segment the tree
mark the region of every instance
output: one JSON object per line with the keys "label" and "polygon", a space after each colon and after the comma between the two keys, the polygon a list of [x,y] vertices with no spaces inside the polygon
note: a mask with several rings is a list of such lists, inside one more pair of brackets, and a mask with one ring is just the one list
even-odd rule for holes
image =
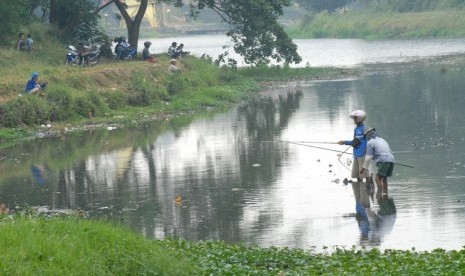
{"label": "tree", "polygon": [[10,40],[13,35],[16,38],[19,33],[19,27],[27,23],[28,19],[26,6],[22,3],[17,1],[4,1],[0,6],[0,24],[1,28],[0,35],[0,44],[11,44]]}
{"label": "tree", "polygon": [[[192,0],[189,6],[191,10],[191,15],[194,16],[202,9],[209,8],[213,10],[226,22],[230,25],[230,29],[227,34],[235,44],[233,49],[243,57],[246,63],[257,65],[266,64],[270,62],[270,58],[280,62],[282,61],[287,64],[294,63],[299,63],[301,59],[297,52],[297,47],[288,36],[285,32],[283,28],[278,22],[279,17],[283,14],[283,8],[291,5],[289,0],[236,0],[232,1],[216,0]],[[111,0],[103,6],[100,9],[113,2],[118,8],[127,25],[129,43],[136,45],[139,37],[139,29],[148,4],[148,0],[140,0],[140,7],[135,17],[131,18],[127,12],[124,1],[118,0]],[[155,0],[158,3],[162,2],[180,7],[184,5],[183,0]]]}
{"label": "tree", "polygon": [[67,35],[71,38],[81,40],[94,40],[98,37],[103,37],[103,32],[98,27],[99,14],[92,12],[97,9],[97,4],[92,0],[50,0],[49,7],[50,12],[49,21],[52,24],[56,26],[61,30],[63,34]]}
{"label": "tree", "polygon": [[126,24],[128,32],[128,42],[133,45],[137,45],[140,29],[141,23],[146,11],[148,3],[148,0],[141,0],[139,8],[134,19],[132,19],[126,9],[127,7],[124,2],[118,1],[113,1],[119,10]]}
{"label": "tree", "polygon": [[298,6],[300,6],[308,10],[312,10],[318,12],[326,11],[330,13],[334,12],[335,11],[340,8],[344,7],[351,2],[353,1],[350,0],[296,0],[294,1],[300,5]]}

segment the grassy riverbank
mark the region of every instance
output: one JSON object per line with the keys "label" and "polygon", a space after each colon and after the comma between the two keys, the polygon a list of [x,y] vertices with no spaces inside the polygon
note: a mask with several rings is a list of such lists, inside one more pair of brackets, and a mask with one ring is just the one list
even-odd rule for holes
{"label": "grassy riverbank", "polygon": [[[212,64],[211,60],[192,57],[187,57],[179,60],[178,65],[184,71],[180,74],[172,74],[168,73],[169,57],[161,55],[156,63],[148,63],[140,61],[118,62],[103,59],[99,65],[93,67],[65,66],[64,61],[66,52],[65,47],[50,35],[50,31],[43,31],[41,35],[35,37],[36,50],[32,55],[12,49],[1,49],[0,54],[0,122],[0,139],[9,140],[28,136],[39,131],[62,133],[75,126],[100,125],[107,123],[123,123],[154,119],[165,119],[176,116],[209,110],[220,110],[249,97],[267,85],[264,81],[342,77],[354,74],[354,71],[331,68],[305,68],[295,69],[278,67],[246,68],[236,70],[218,67]],[[24,88],[26,82],[34,71],[40,72],[39,81],[48,81],[45,96],[33,95],[25,95]]]}
{"label": "grassy riverbank", "polygon": [[459,275],[465,272],[465,250],[455,251],[436,250],[429,252],[390,250],[382,251],[376,250],[336,249],[329,253],[317,253],[311,250],[280,248],[266,248],[252,247],[209,241],[197,243],[181,240],[168,239],[164,240],[148,240],[122,227],[103,222],[72,217],[60,218],[42,218],[30,215],[14,217],[0,214],[0,229],[2,233],[2,242],[0,242],[0,274],[5,275],[226,275]]}
{"label": "grassy riverbank", "polygon": [[448,37],[465,37],[465,11],[459,10],[440,11],[406,12],[402,13],[371,10],[364,10],[362,11],[349,11],[346,13],[336,13],[332,14],[322,13],[305,17],[299,25],[291,28],[288,31],[293,38],[352,38],[375,39],[400,38]]}

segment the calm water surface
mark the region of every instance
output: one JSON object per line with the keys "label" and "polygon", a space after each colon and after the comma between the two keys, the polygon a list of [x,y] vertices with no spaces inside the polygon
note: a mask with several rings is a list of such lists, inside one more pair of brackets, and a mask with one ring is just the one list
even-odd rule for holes
{"label": "calm water surface", "polygon": [[[465,38],[452,38],[450,39],[431,39],[397,40],[370,41],[355,39],[298,39],[294,40],[298,47],[298,52],[302,58],[302,62],[296,66],[304,66],[308,65],[316,67],[328,66],[347,67],[359,66],[367,64],[409,62],[420,59],[465,53]],[[241,58],[233,52],[232,45],[227,37],[223,35],[205,35],[200,36],[147,39],[143,39],[139,41],[139,49],[143,49],[143,42],[148,40],[153,43],[150,49],[154,54],[166,53],[169,46],[174,41],[185,44],[184,49],[199,57],[204,54],[208,55],[214,58],[228,50],[222,46],[229,46],[231,50],[229,56],[237,60],[239,65],[244,65]]]}
{"label": "calm water surface", "polygon": [[[108,217],[151,238],[178,236],[191,240],[219,239],[263,246],[284,246],[306,248],[329,246],[364,246],[381,248],[430,250],[435,248],[460,249],[465,243],[465,158],[463,77],[465,68],[452,57],[441,61],[375,65],[366,65],[367,74],[357,79],[274,84],[264,94],[264,99],[241,104],[223,113],[159,122],[144,123],[124,129],[96,130],[80,134],[70,133],[63,137],[27,141],[0,150],[0,200],[13,209],[29,206],[60,210],[86,210],[91,216]],[[389,195],[395,204],[397,214],[375,218],[375,214],[382,210],[375,196],[371,199],[368,220],[358,222],[355,217],[355,201],[352,185],[342,183],[350,174],[348,168],[351,156],[347,154],[338,155],[336,151],[351,152],[347,147],[331,144],[314,144],[298,145],[279,141],[335,142],[342,139],[351,139],[354,125],[348,115],[354,109],[365,109],[368,115],[367,124],[376,128],[379,134],[389,142],[395,154],[396,162],[415,167],[395,166],[395,175],[391,178]]]}

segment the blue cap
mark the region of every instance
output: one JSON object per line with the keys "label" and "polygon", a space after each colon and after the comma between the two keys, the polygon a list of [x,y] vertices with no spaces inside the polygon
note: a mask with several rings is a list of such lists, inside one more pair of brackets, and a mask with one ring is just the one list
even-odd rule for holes
{"label": "blue cap", "polygon": [[37,72],[33,72],[32,77],[32,79],[37,78],[39,75],[39,73]]}

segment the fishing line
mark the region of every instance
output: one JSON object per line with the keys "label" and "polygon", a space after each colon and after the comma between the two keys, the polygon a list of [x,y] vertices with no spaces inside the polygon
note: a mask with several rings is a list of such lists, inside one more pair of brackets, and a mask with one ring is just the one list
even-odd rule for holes
{"label": "fishing line", "polygon": [[289,141],[281,140],[277,141],[275,140],[272,140],[268,141],[253,141],[251,142],[264,143],[273,143],[277,142],[294,143],[310,144],[314,143],[315,144],[338,144],[337,142],[333,142],[315,141]]}
{"label": "fishing line", "polygon": [[[345,152],[349,149],[347,149],[344,151],[337,150],[311,145],[296,142],[286,141],[254,141],[257,142],[282,142],[297,145],[314,148],[330,151],[335,152],[341,153],[341,155],[345,153],[345,154],[354,155],[351,153]],[[410,165],[399,163],[394,162],[395,166],[396,165],[402,166],[410,168],[414,168],[415,167]]]}
{"label": "fishing line", "polygon": [[338,160],[341,165],[345,168],[350,171],[349,167],[344,164],[340,159],[344,153],[352,147],[350,145],[343,153],[339,154],[337,155],[339,155]]}

